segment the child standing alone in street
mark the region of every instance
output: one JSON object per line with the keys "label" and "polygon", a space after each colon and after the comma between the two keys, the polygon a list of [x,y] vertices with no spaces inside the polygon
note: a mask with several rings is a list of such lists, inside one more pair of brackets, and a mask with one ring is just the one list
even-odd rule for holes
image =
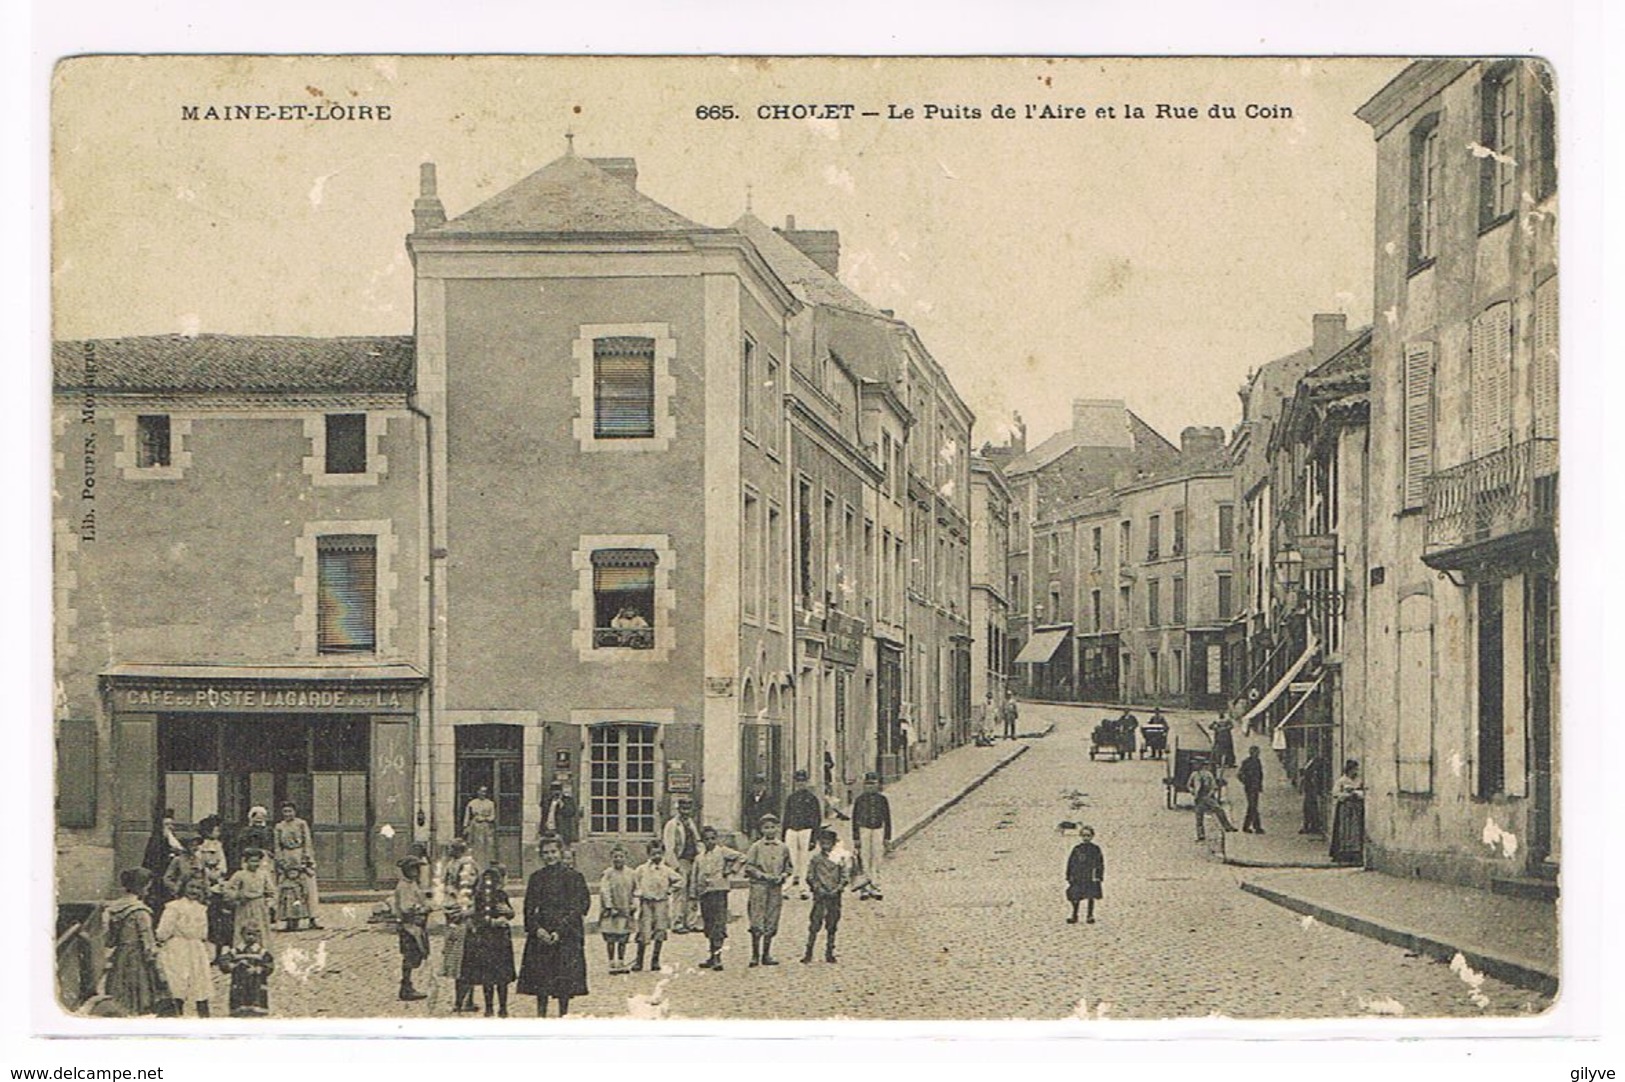
{"label": "child standing alone in street", "polygon": [[599,885],[599,930],[605,942],[610,974],[620,974],[628,971],[625,953],[631,930],[631,921],[636,889],[636,873],[626,865],[626,850],[618,844],[611,851],[611,866],[603,871]]}
{"label": "child standing alone in street", "polygon": [[1077,924],[1080,900],[1087,902],[1086,923],[1095,923],[1094,903],[1103,896],[1104,862],[1102,850],[1093,842],[1094,832],[1093,827],[1083,826],[1080,830],[1080,840],[1071,851],[1066,868],[1067,889],[1066,896],[1071,905],[1071,914],[1067,922]]}
{"label": "child standing alone in street", "polygon": [[834,831],[825,829],[819,835],[817,841],[818,848],[809,861],[807,871],[807,882],[813,897],[806,948],[801,961],[805,964],[812,962],[816,939],[820,928],[826,932],[825,962],[836,963],[835,942],[842,906],[842,893],[846,886],[847,874],[844,866],[830,856],[837,840]]}

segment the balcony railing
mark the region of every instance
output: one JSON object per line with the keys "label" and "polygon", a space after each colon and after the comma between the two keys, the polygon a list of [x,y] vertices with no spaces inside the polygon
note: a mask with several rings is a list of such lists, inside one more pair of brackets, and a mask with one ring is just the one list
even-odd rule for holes
{"label": "balcony railing", "polygon": [[651,628],[594,628],[593,645],[595,649],[614,648],[642,650],[652,650],[655,644],[655,630]]}
{"label": "balcony railing", "polygon": [[1496,543],[1519,540],[1551,530],[1556,522],[1558,458],[1557,439],[1537,437],[1432,475],[1428,485],[1425,562],[1442,569],[1461,566],[1471,550],[1493,548]]}

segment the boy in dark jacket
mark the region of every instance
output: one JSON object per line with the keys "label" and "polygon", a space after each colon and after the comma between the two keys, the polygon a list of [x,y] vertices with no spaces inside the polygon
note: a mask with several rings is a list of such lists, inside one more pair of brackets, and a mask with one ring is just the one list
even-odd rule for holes
{"label": "boy in dark jacket", "polygon": [[1067,888],[1066,896],[1071,905],[1071,914],[1067,923],[1078,923],[1079,901],[1087,901],[1086,923],[1095,923],[1094,911],[1095,901],[1103,896],[1104,862],[1102,850],[1093,842],[1094,832],[1088,825],[1080,828],[1080,840],[1070,853],[1066,870]]}

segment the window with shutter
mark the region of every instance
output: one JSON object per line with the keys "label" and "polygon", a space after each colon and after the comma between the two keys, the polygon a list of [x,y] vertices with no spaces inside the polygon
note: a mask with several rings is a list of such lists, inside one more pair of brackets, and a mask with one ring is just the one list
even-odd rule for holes
{"label": "window with shutter", "polygon": [[647,439],[655,436],[655,396],[654,379],[655,341],[651,338],[620,336],[594,339],[594,437],[598,439]]}
{"label": "window with shutter", "polygon": [[1403,508],[1408,509],[1423,507],[1426,501],[1428,480],[1433,470],[1433,400],[1434,348],[1431,342],[1410,344],[1405,350],[1404,411],[1404,461]]}
{"label": "window with shutter", "polygon": [[1398,709],[1396,741],[1397,789],[1407,793],[1430,793],[1432,788],[1433,744],[1433,715],[1432,600],[1425,595],[1413,594],[1400,602],[1398,646]]}
{"label": "window with shutter", "polygon": [[1557,277],[1551,277],[1536,288],[1534,320],[1534,349],[1532,383],[1534,434],[1537,438],[1555,439],[1558,435],[1559,401],[1559,310]]}
{"label": "window with shutter", "polygon": [[370,535],[325,535],[317,538],[318,582],[317,627],[318,653],[371,653],[376,646],[377,576],[377,538]]}
{"label": "window with shutter", "polygon": [[94,719],[63,719],[58,721],[57,752],[57,825],[66,828],[84,828],[96,826],[97,749],[96,725]]}
{"label": "window with shutter", "polygon": [[1473,323],[1471,339],[1471,456],[1476,460],[1506,447],[1510,439],[1511,304],[1499,303],[1485,310]]}

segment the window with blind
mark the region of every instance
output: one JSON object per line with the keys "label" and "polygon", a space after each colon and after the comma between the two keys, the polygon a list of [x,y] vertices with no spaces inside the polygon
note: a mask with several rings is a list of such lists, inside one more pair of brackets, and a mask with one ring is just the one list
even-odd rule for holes
{"label": "window with blind", "polygon": [[1421,119],[1412,130],[1410,139],[1409,264],[1413,271],[1430,264],[1437,257],[1441,166],[1439,114],[1435,113]]}
{"label": "window with blind", "polygon": [[589,765],[588,818],[590,832],[596,835],[654,835],[657,824],[657,785],[656,726],[618,724],[597,726],[590,729],[588,761]]}
{"label": "window with blind", "polygon": [[1403,509],[1422,508],[1426,503],[1428,481],[1433,469],[1433,403],[1434,347],[1432,342],[1409,343],[1405,348],[1403,437],[1404,443],[1403,478]]}
{"label": "window with blind", "polygon": [[1509,445],[1511,431],[1510,406],[1512,343],[1511,305],[1504,302],[1490,306],[1473,321],[1471,335],[1471,456],[1477,460]]}
{"label": "window with blind", "polygon": [[366,414],[328,414],[325,418],[325,472],[329,474],[361,474],[367,471]]}
{"label": "window with blind", "polygon": [[595,649],[653,649],[655,642],[655,571],[658,555],[650,549],[599,549],[591,553],[595,615],[593,644]]}
{"label": "window with blind", "polygon": [[377,578],[377,537],[370,535],[326,535],[317,538],[318,585],[317,621],[317,647],[319,653],[371,653],[376,646]]}
{"label": "window with blind", "polygon": [[594,438],[599,439],[647,439],[655,436],[655,339],[645,337],[618,336],[593,339]]}

